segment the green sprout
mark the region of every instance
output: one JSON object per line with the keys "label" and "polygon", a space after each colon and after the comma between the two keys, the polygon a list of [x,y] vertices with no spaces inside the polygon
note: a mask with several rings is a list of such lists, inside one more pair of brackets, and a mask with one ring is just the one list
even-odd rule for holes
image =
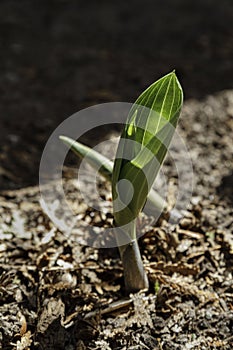
{"label": "green sprout", "polygon": [[[65,136],[60,136],[59,138],[81,159],[83,159],[96,170],[98,171],[100,175],[104,177],[107,181],[112,182],[112,176],[114,163],[106,157],[89,147],[80,143],[69,137]],[[155,213],[161,213],[166,207],[167,209],[167,204],[165,200],[152,188],[148,195],[147,202],[147,206],[143,208],[143,209],[147,215],[152,215],[156,216]],[[175,219],[179,214],[173,211],[169,214]]]}
{"label": "green sprout", "polygon": [[86,159],[94,168],[98,169],[99,173],[112,183],[113,212],[114,220],[114,230],[124,270],[125,287],[127,292],[133,292],[149,288],[148,278],[143,265],[138,244],[136,228],[137,218],[147,202],[147,210],[157,211],[161,212],[166,206],[166,202],[151,188],[162,164],[167,152],[175,130],[183,103],[183,92],[174,71],[160,79],[147,88],[139,97],[132,107],[127,118],[118,146],[114,163],[102,155],[86,146],[67,137],[61,136],[61,140],[65,143],[79,156]]}

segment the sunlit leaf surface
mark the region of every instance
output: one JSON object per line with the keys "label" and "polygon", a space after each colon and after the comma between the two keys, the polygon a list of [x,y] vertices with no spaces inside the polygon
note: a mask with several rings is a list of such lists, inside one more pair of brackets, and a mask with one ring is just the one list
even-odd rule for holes
{"label": "sunlit leaf surface", "polygon": [[112,183],[114,214],[116,225],[125,225],[135,219],[145,204],[147,197],[167,152],[169,146],[177,124],[183,101],[183,96],[182,89],[174,71],[157,81],[141,94],[133,106],[128,116],[125,127],[121,136],[114,164]]}

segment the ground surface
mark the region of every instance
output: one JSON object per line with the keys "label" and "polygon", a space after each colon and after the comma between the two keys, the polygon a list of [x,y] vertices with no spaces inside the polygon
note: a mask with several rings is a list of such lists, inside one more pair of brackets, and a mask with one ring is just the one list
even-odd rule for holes
{"label": "ground surface", "polygon": [[[202,102],[190,101],[185,105],[180,125],[180,132],[189,148],[194,168],[194,189],[189,207],[178,224],[170,224],[165,213],[156,224],[152,218],[142,215],[138,229],[145,233],[140,242],[144,263],[149,275],[150,292],[132,295],[127,299],[124,290],[121,263],[116,249],[96,249],[78,244],[78,236],[88,236],[88,223],[99,227],[95,240],[101,235],[102,227],[111,224],[111,204],[108,200],[110,193],[107,185],[101,187],[102,198],[107,200],[99,212],[89,207],[90,201],[84,202],[78,194],[75,179],[65,180],[67,197],[80,219],[80,224],[68,238],[55,229],[40,207],[38,188],[33,187],[20,190],[3,192],[1,198],[1,230],[0,261],[1,265],[0,344],[3,349],[23,349],[167,349],[231,349],[233,345],[233,283],[232,277],[233,255],[233,218],[232,179],[233,91],[227,91],[209,97]],[[168,158],[164,166],[164,172],[168,179],[168,201],[172,204],[178,181],[173,161]],[[116,309],[111,308],[113,301],[117,303]],[[73,172],[66,170],[69,175]]]}
{"label": "ground surface", "polygon": [[[197,0],[193,2],[185,0],[145,1],[130,0],[126,2],[92,1],[59,0],[55,1],[1,0],[0,5],[0,192],[0,349],[9,350],[43,349],[94,350],[139,349],[170,350],[233,349],[233,290],[232,277],[233,255],[233,172],[232,168],[233,148],[233,100],[232,83],[233,37],[232,33],[233,9],[231,0]],[[111,224],[110,188],[102,181],[102,198],[107,199],[101,214],[91,209],[78,195],[75,177],[76,172],[71,168],[65,168],[65,188],[70,204],[83,221],[70,237],[66,237],[54,227],[39,205],[38,168],[43,148],[49,136],[61,121],[78,110],[93,104],[114,101],[133,102],[138,94],[153,81],[175,68],[182,83],[187,101],[180,124],[180,133],[189,148],[194,169],[194,185],[190,205],[178,224],[171,224],[165,212],[156,224],[151,217],[141,216],[138,229],[146,234],[139,240],[145,266],[149,275],[150,291],[125,298],[122,266],[116,249],[95,249],[78,243],[78,235],[88,234],[87,223],[93,223],[100,228]],[[172,206],[177,190],[178,178],[174,163],[170,156],[163,167],[168,183],[168,203]],[[84,141],[94,144],[107,135],[109,130],[103,128]],[[182,160],[182,153],[174,146],[176,158]],[[77,160],[71,157],[67,165],[75,166]]]}

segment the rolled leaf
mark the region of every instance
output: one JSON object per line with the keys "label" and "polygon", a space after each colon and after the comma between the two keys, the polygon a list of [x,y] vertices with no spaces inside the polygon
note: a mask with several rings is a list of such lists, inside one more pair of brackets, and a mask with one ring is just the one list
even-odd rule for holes
{"label": "rolled leaf", "polygon": [[[111,182],[112,178],[113,167],[114,163],[104,156],[98,152],[87,146],[82,144],[83,143],[78,142],[71,138],[66,136],[60,136],[59,138],[81,159],[85,158],[88,163],[104,177]],[[166,201],[152,188],[148,196],[147,206],[144,211],[149,215],[157,214],[158,211],[160,214],[167,205]]]}
{"label": "rolled leaf", "polygon": [[77,155],[82,159],[85,158],[86,161],[103,176],[108,180],[111,181],[113,168],[113,162],[98,152],[83,144],[74,140],[71,138],[64,136],[60,136],[59,138]]}
{"label": "rolled leaf", "polygon": [[135,219],[144,206],[148,195],[166,154],[176,127],[183,101],[183,94],[182,90],[174,71],[160,79],[149,87],[136,101],[129,113],[118,147],[113,169],[112,184],[114,215],[116,225],[121,226],[126,225]]}

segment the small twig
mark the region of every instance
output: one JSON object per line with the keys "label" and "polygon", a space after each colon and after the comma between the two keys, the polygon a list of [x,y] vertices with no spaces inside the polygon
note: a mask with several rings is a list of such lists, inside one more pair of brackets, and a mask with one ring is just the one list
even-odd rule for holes
{"label": "small twig", "polygon": [[204,236],[203,235],[199,233],[188,230],[180,229],[178,231],[179,234],[183,234],[193,238],[200,239]]}
{"label": "small twig", "polygon": [[[85,315],[84,319],[88,319],[97,315],[102,315],[110,313],[114,311],[128,307],[132,304],[133,300],[133,299],[131,296],[130,298],[124,299],[119,300],[110,304],[105,308],[101,310],[102,309],[99,309],[92,311]],[[143,301],[144,300],[147,300],[152,297],[146,296],[142,296]],[[152,296],[154,297],[152,298],[156,298],[156,296]],[[141,290],[140,293],[142,292]]]}
{"label": "small twig", "polygon": [[95,316],[99,314],[102,315],[113,312],[114,311],[121,309],[125,307],[127,307],[132,303],[133,299],[131,298],[127,299],[122,299],[118,301],[114,302],[110,304],[104,309],[99,309],[92,311],[85,315],[84,319],[88,319]]}

